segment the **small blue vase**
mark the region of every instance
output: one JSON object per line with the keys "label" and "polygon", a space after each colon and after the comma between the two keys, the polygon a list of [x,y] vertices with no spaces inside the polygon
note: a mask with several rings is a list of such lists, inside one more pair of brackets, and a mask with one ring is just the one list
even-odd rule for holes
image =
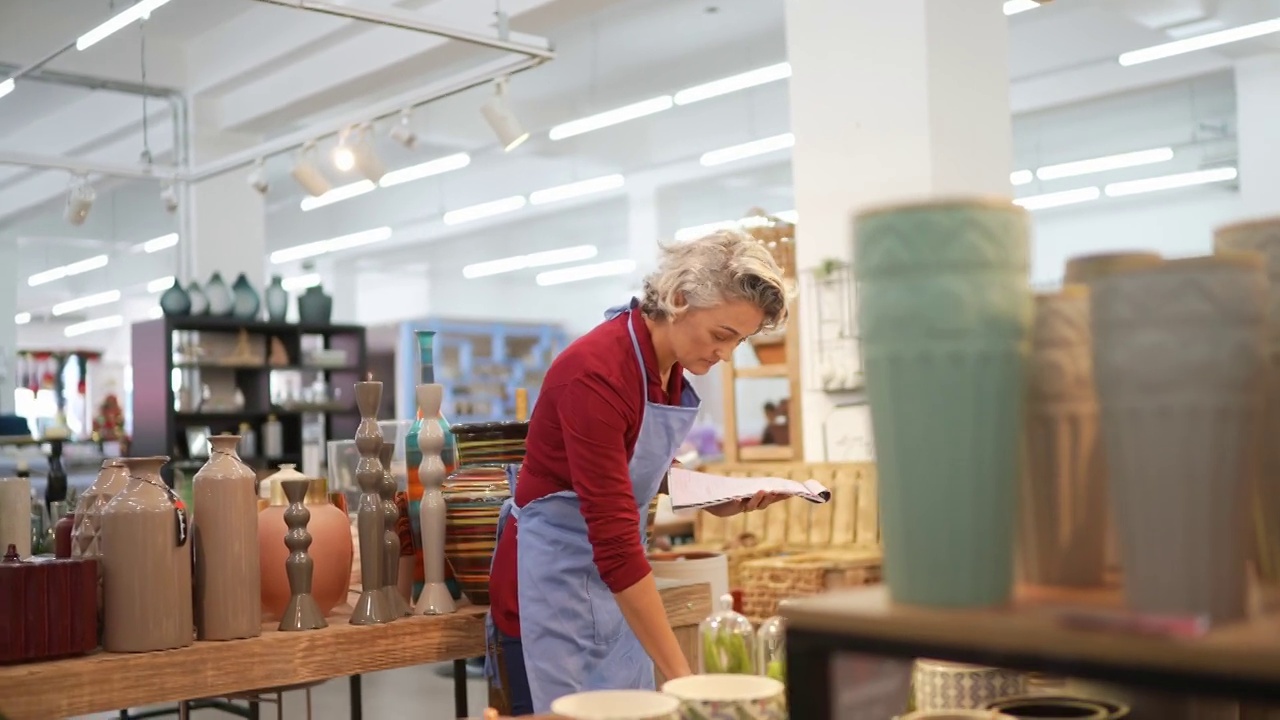
{"label": "small blue vase", "polygon": [[181,317],[190,314],[192,307],[191,299],[176,279],[174,284],[162,294],[159,304],[165,316],[172,317]]}
{"label": "small blue vase", "polygon": [[273,275],[271,283],[265,290],[266,309],[268,321],[275,323],[282,323],[286,319],[288,304],[288,292],[283,288],[281,275]]}
{"label": "small blue vase", "polygon": [[233,304],[233,317],[243,321],[252,321],[257,319],[261,303],[259,296],[250,283],[244,273],[240,273],[232,286]]}

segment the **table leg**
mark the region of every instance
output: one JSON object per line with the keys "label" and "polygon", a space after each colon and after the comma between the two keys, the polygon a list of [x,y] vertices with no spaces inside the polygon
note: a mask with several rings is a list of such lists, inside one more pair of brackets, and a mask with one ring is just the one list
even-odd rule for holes
{"label": "table leg", "polygon": [[349,679],[350,713],[350,720],[362,720],[362,682],[361,675],[353,675]]}
{"label": "table leg", "polygon": [[453,671],[455,706],[455,718],[465,718],[469,717],[468,704],[467,671],[467,660],[453,660]]}

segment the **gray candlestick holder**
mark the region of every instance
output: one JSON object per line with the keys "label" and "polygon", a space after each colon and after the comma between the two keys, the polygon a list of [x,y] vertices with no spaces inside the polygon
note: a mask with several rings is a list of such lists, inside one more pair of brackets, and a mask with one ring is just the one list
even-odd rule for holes
{"label": "gray candlestick holder", "polygon": [[291,594],[278,628],[282,631],[314,630],[327,627],[327,623],[311,593],[314,563],[308,552],[312,538],[307,528],[311,515],[304,502],[310,483],[308,478],[280,480],[280,485],[290,504],[282,516],[288,528],[283,541],[291,553],[286,560],[286,568]]}
{"label": "gray candlestick holder", "polygon": [[351,615],[350,624],[366,625],[390,622],[395,616],[382,589],[385,585],[384,514],[378,487],[382,480],[382,469],[378,454],[384,440],[377,422],[377,414],[382,397],[383,383],[375,381],[355,382],[356,401],[361,417],[355,436],[355,443],[360,456],[356,469],[356,479],[361,491],[357,506],[357,518],[362,578],[362,591]]}
{"label": "gray candlestick holder", "polygon": [[383,441],[379,455],[383,473],[379,486],[379,494],[381,499],[384,519],[384,566],[385,570],[383,592],[394,616],[399,617],[412,615],[412,608],[398,590],[400,555],[400,541],[396,527],[399,517],[399,510],[395,502],[397,483],[391,469],[391,463],[396,443]]}

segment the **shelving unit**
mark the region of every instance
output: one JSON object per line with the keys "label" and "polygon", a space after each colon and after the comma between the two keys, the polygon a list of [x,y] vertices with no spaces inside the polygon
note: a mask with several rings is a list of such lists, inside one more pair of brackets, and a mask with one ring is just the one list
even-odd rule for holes
{"label": "shelving unit", "polygon": [[918,657],[1091,679],[1135,688],[1273,702],[1280,700],[1280,613],[1260,611],[1254,619],[1217,628],[1200,637],[1170,638],[1105,629],[1085,629],[1070,620],[1082,610],[1117,611],[1123,606],[1119,589],[1072,590],[1031,587],[1020,588],[1012,607],[986,610],[944,610],[893,605],[885,586],[835,591],[811,598],[786,601],[780,611],[787,621],[788,699],[793,717],[814,718],[857,717],[858,673],[840,672],[840,688],[832,686],[833,666],[854,654],[866,659],[912,660]]}
{"label": "shelving unit", "polygon": [[[786,358],[783,362],[745,366],[738,357],[725,362],[721,371],[724,388],[724,459],[726,463],[751,462],[770,462],[800,460],[803,456],[803,439],[801,419],[801,393],[799,360],[799,321],[794,319],[788,326],[783,343]],[[788,383],[788,445],[741,445],[737,416],[738,402],[738,380],[756,380],[761,379],[786,379]],[[794,300],[790,308],[791,317],[798,318],[799,306]],[[738,348],[734,356],[753,351],[746,348]]]}
{"label": "shelving unit", "polygon": [[427,319],[401,324],[397,360],[398,386],[406,417],[413,417],[413,399],[418,351],[414,331],[428,330],[436,332],[433,347],[436,381],[444,386],[443,412],[451,423],[464,423],[506,420],[515,416],[516,388],[527,388],[531,409],[536,401],[543,377],[552,360],[568,343],[568,336],[559,325],[473,322],[438,319]]}
{"label": "shelving unit", "polygon": [[[261,472],[283,463],[302,463],[305,434],[320,435],[320,448],[326,439],[352,437],[359,422],[352,387],[361,377],[367,360],[365,330],[362,326],[308,325],[289,323],[246,322],[224,317],[168,317],[132,325],[133,434],[131,455],[168,455],[174,460],[165,470],[165,480],[171,483],[173,467],[192,474],[206,459],[193,455],[186,436],[187,428],[207,426],[212,434],[238,431],[240,423],[248,422],[258,436],[259,448],[265,442],[261,425],[273,414],[282,425],[283,453],[276,457],[249,456],[241,458]],[[256,347],[266,349],[262,362],[228,365],[212,358],[175,361],[175,351],[185,344],[233,343],[242,329]],[[273,400],[273,387],[285,384],[279,373],[300,373],[299,383],[305,387],[318,378],[339,394],[333,403],[282,407]],[[207,382],[239,390],[244,399],[243,409],[178,409],[176,388],[201,388]],[[348,358],[341,367],[303,364],[304,351],[319,348],[343,350]],[[279,338],[290,362],[279,365],[268,364],[271,338]]]}

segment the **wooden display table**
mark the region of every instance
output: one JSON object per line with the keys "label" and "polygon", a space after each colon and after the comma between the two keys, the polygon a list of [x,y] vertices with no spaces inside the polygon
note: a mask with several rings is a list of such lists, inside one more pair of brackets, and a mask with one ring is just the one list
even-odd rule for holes
{"label": "wooden display table", "polygon": [[[383,670],[484,656],[485,652],[484,617],[488,607],[465,605],[452,615],[417,616],[375,626],[352,626],[343,615],[330,617],[328,628],[314,631],[278,632],[275,623],[266,624],[259,638],[220,642],[198,642],[189,648],[149,653],[127,654],[99,652],[85,657],[0,667],[0,718],[7,720],[48,720],[155,704],[242,694],[258,690],[299,685]],[[710,611],[710,591],[705,584],[658,581],[668,616],[687,653],[696,646],[696,626]]]}
{"label": "wooden display table", "polygon": [[1085,630],[1081,622],[1123,607],[1118,589],[1078,590],[1020,587],[1012,607],[982,610],[941,610],[892,604],[885,586],[832,591],[823,595],[784,602],[780,610],[787,623],[788,691],[793,717],[833,717],[833,691],[849,679],[831,678],[832,661],[842,653],[905,659],[920,657],[1091,679],[1153,690],[1280,702],[1280,615],[1273,612],[1274,597],[1254,597],[1255,618],[1215,628],[1200,636],[1166,637],[1095,626]]}

